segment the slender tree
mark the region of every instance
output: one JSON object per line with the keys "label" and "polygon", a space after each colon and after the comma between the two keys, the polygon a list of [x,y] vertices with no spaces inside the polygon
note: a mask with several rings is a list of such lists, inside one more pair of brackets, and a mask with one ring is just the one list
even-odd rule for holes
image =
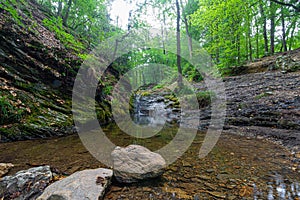
{"label": "slender tree", "polygon": [[269,51],[268,44],[267,28],[267,19],[265,13],[265,12],[262,1],[259,2],[260,13],[262,18],[263,28],[263,32],[264,44],[264,48],[265,50],[264,55],[267,55]]}
{"label": "slender tree", "polygon": [[178,86],[181,87],[183,86],[182,76],[181,59],[181,49],[180,26],[181,15],[180,10],[179,0],[176,0],[176,9],[177,13],[176,28],[177,47],[177,62],[178,78]]}
{"label": "slender tree", "polygon": [[281,17],[282,33],[282,48],[280,48],[284,50],[282,51],[287,51],[286,35],[285,20],[284,8],[285,7],[281,6]]}
{"label": "slender tree", "polygon": [[275,51],[275,30],[276,24],[275,26],[276,14],[276,7],[275,5],[271,0],[270,5],[270,10],[271,8],[270,13],[270,54],[273,55]]}

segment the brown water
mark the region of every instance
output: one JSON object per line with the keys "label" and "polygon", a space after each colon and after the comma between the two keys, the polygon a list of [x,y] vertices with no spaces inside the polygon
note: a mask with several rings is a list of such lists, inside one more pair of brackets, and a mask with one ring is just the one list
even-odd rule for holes
{"label": "brown water", "polygon": [[[209,199],[300,199],[300,175],[295,169],[295,164],[291,162],[291,156],[289,152],[281,146],[265,140],[252,138],[247,138],[235,135],[223,134],[217,144],[209,155],[203,159],[199,159],[198,155],[205,133],[199,131],[193,143],[182,157],[168,167],[166,171],[161,178],[137,184],[128,185],[124,185],[113,182],[106,195],[105,199]],[[0,144],[0,162],[12,162],[16,167],[9,173],[12,174],[19,170],[28,168],[39,165],[49,165],[57,170],[66,174],[70,174],[76,171],[91,168],[106,167],[98,161],[86,150],[77,135],[67,137],[43,140],[23,141],[10,143]],[[134,143],[143,145],[154,151],[168,143],[176,133],[177,129],[176,127],[165,129],[160,135],[147,139],[136,139],[122,133],[114,124],[103,128],[112,142],[117,145],[124,146]]]}

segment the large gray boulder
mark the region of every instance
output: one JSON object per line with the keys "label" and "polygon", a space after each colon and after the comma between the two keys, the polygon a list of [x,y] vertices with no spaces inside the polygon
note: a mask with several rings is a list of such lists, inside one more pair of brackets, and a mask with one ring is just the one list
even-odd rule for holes
{"label": "large gray boulder", "polygon": [[11,176],[6,176],[0,179],[0,198],[3,197],[5,199],[30,200],[35,199],[38,197],[49,184],[52,178],[52,173],[49,166],[40,166],[42,167],[37,167],[17,172],[15,175]]}
{"label": "large gray boulder", "polygon": [[105,189],[109,186],[113,174],[113,170],[100,168],[98,169],[86,170],[77,172],[68,177],[54,183],[47,187],[44,192],[37,200],[95,200],[102,199],[104,195]]}
{"label": "large gray boulder", "polygon": [[160,176],[164,171],[166,164],[165,159],[159,154],[152,152],[148,149],[142,146],[136,145],[130,145],[125,148],[116,147],[112,153],[111,153],[113,164],[114,175],[117,180],[122,183],[131,183],[146,179]]}

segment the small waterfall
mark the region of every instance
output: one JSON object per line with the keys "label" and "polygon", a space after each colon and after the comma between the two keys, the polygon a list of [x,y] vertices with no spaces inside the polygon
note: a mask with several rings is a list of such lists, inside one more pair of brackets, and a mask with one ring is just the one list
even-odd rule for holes
{"label": "small waterfall", "polygon": [[134,123],[141,125],[151,126],[164,125],[172,111],[171,109],[168,109],[163,97],[156,95],[143,96],[138,94],[137,93],[134,97],[134,101],[133,116],[132,116]]}
{"label": "small waterfall", "polygon": [[138,116],[142,115],[141,114],[141,104],[140,106],[141,102],[140,104],[141,95],[136,94],[135,96],[134,107],[134,114]]}

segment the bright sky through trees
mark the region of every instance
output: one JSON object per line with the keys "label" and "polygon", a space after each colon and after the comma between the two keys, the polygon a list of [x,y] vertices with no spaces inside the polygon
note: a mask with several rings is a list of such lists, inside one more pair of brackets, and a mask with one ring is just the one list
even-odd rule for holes
{"label": "bright sky through trees", "polygon": [[111,14],[111,19],[112,19],[114,24],[117,25],[123,29],[125,29],[127,28],[129,13],[133,6],[131,3],[131,5],[126,2],[123,0],[114,0],[111,5],[110,16]]}
{"label": "bright sky through trees", "polygon": [[[133,0],[129,2],[125,0],[114,0],[111,4],[110,12],[110,16],[112,20],[114,25],[117,25],[124,30],[128,28],[128,23],[129,13],[132,9],[132,13],[134,16],[134,12],[137,8],[136,4],[143,4],[145,0]],[[160,28],[160,24],[158,16],[157,17],[158,13],[159,12],[157,8],[149,8],[148,10],[139,17],[141,21],[148,23],[151,27],[156,28]]]}

